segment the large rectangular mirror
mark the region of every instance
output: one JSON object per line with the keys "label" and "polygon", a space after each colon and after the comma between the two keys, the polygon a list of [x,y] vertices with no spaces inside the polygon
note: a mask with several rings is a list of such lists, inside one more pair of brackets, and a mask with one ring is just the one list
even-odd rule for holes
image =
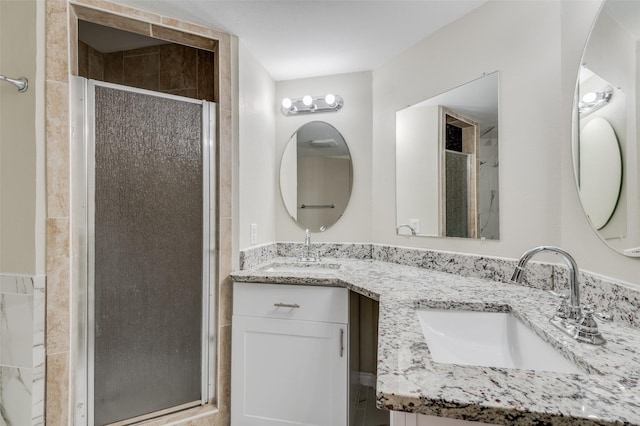
{"label": "large rectangular mirror", "polygon": [[500,236],[499,215],[499,157],[498,153],[499,73],[494,72],[419,103],[396,112],[396,228],[399,235],[475,238],[498,240]]}

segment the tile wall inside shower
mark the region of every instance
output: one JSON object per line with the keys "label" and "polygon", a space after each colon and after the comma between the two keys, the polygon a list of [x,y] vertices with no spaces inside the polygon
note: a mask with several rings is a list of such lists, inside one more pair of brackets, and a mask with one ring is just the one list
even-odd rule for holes
{"label": "tile wall inside shower", "polygon": [[102,53],[83,42],[78,41],[78,71],[80,76],[92,79],[170,94],[208,101],[214,101],[214,52],[171,43],[122,51]]}

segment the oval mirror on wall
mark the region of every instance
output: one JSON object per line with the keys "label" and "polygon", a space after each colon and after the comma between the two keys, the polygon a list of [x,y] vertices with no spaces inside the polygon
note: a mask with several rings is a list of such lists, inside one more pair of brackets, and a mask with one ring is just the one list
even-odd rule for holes
{"label": "oval mirror on wall", "polygon": [[639,81],[637,64],[640,29],[634,17],[640,16],[640,2],[606,0],[603,5],[594,23],[585,48],[579,73],[575,104],[573,150],[574,170],[582,207],[594,230],[607,245],[622,254],[629,256],[640,257],[640,179],[639,175],[640,153],[638,141],[637,93],[636,88]]}
{"label": "oval mirror on wall", "polygon": [[327,123],[320,121],[313,121],[304,124],[292,135],[286,146],[282,157],[280,171],[280,185],[282,200],[289,215],[301,228],[316,232],[324,231],[337,222],[345,211],[350,198],[353,180],[352,160],[346,141],[339,131]]}

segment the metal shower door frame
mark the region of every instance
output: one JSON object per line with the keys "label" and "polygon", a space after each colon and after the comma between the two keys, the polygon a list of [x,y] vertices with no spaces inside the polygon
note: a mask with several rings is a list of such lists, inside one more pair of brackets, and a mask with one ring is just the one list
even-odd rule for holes
{"label": "metal shower door frame", "polygon": [[[215,402],[216,394],[217,333],[216,328],[216,174],[216,103],[209,102],[77,77],[73,76],[70,81],[71,141],[70,157],[71,169],[71,215],[70,219],[71,241],[71,304],[72,344],[70,361],[74,399],[72,409],[75,425],[93,425],[94,392],[93,369],[95,335],[94,300],[95,273],[94,269],[95,251],[94,219],[95,215],[95,90],[97,86],[202,105],[203,236],[202,295],[202,310],[201,399],[198,405]],[[145,417],[150,418],[187,408],[183,406],[157,412]]]}

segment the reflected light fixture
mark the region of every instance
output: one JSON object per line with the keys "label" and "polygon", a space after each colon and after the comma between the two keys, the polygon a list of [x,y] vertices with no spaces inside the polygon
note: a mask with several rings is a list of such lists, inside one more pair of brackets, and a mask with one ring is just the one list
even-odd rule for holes
{"label": "reflected light fixture", "polygon": [[579,113],[586,115],[595,111],[601,108],[610,102],[613,94],[613,88],[610,86],[606,86],[605,88],[597,92],[589,92],[584,95],[578,104]]}
{"label": "reflected light fixture", "polygon": [[291,108],[292,106],[292,100],[289,98],[283,98],[282,101],[282,108],[287,109]]}
{"label": "reflected light fixture", "polygon": [[305,95],[302,99],[303,104],[308,107],[311,107],[313,104],[313,98],[309,95]]}
{"label": "reflected light fixture", "polygon": [[344,104],[343,100],[340,96],[330,93],[324,96],[316,96],[306,95],[301,98],[283,98],[281,104],[281,112],[286,116],[290,116],[300,114],[318,113],[327,112],[336,112],[340,110]]}

